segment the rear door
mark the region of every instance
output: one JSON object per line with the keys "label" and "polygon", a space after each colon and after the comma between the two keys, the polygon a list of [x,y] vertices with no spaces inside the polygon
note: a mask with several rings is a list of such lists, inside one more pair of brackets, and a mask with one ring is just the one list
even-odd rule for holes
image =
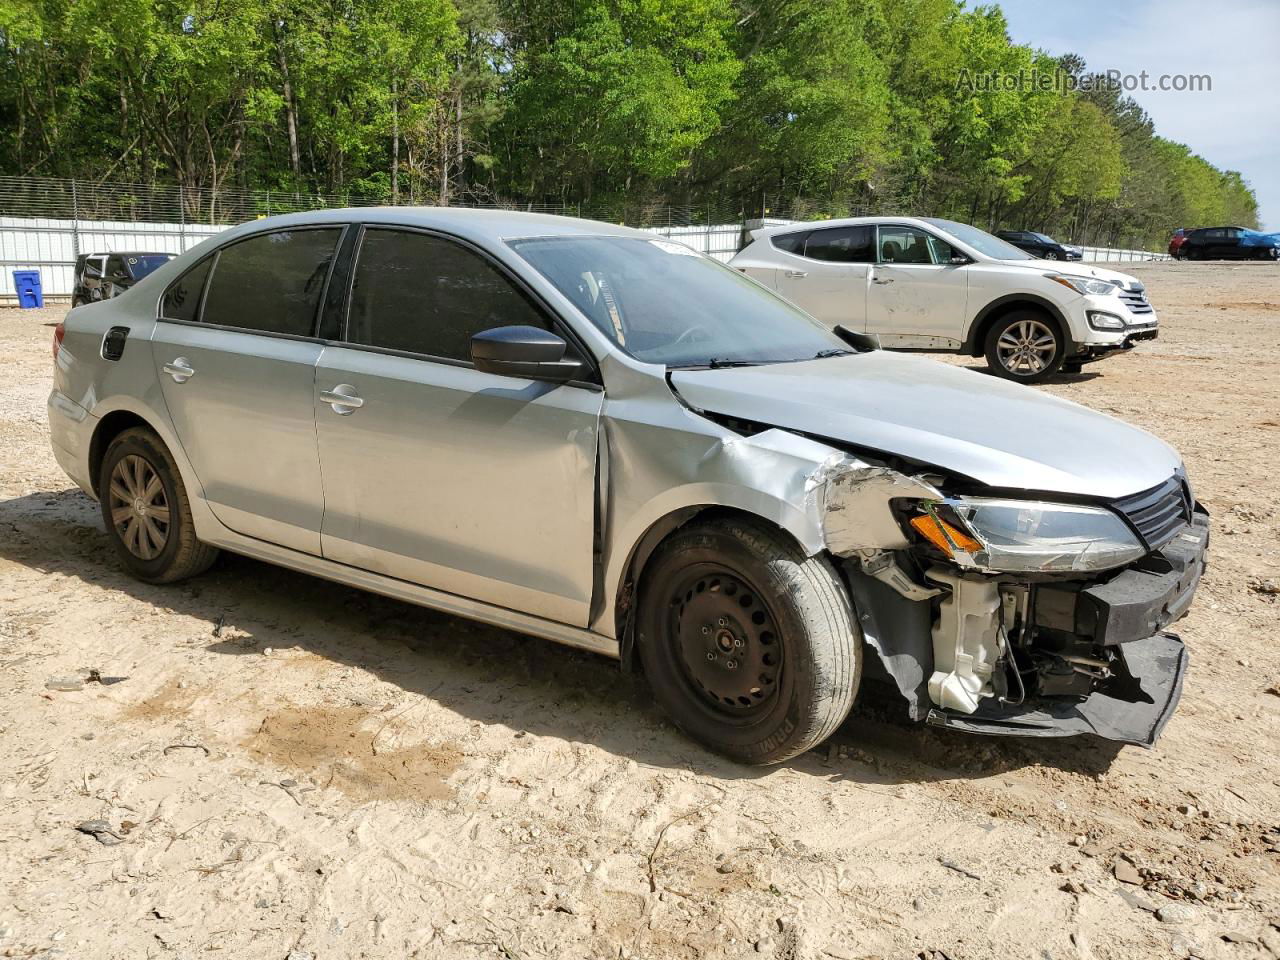
{"label": "rear door", "polygon": [[214,514],[232,531],[301,551],[319,555],[323,502],[314,415],[314,372],[323,347],[315,329],[342,228],[326,226],[270,232],[229,244],[197,265],[167,289],[153,339],[153,350],[165,401],[182,445]]}
{"label": "rear door", "polygon": [[470,361],[470,336],[493,327],[526,324],[550,328],[556,325],[518,281],[480,251],[447,236],[401,228],[369,227],[362,236],[354,269],[343,344],[328,345],[318,366],[315,391],[315,415],[324,483],[323,555],[328,559],[577,626],[587,625],[594,580],[597,448],[603,392],[592,384],[556,384],[480,372]]}
{"label": "rear door", "polygon": [[950,262],[954,252],[949,244],[916,227],[883,224],[878,227],[878,262],[874,267],[868,288],[866,332],[878,335],[883,346],[905,349],[954,349],[962,344],[967,305],[968,273],[964,265]]}
{"label": "rear door", "polygon": [[866,327],[866,303],[868,278],[874,259],[875,228],[869,224],[818,229],[803,235],[803,248],[780,251],[780,265],[777,274],[777,289],[781,294],[830,327],[842,326],[861,333]]}

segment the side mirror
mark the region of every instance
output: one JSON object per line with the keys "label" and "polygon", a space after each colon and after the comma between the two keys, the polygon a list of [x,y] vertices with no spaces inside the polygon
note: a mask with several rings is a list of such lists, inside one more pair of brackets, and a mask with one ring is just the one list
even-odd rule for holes
{"label": "side mirror", "polygon": [[881,344],[878,336],[874,334],[867,334],[851,330],[841,325],[837,325],[833,332],[857,352],[867,352],[881,349]]}
{"label": "side mirror", "polygon": [[520,378],[563,382],[577,378],[585,372],[586,366],[579,360],[565,357],[567,346],[565,340],[553,333],[537,327],[522,325],[493,328],[474,335],[471,339],[471,358],[477,369],[489,373]]}
{"label": "side mirror", "polygon": [[972,261],[969,257],[963,254],[957,254],[952,255],[948,262],[952,265],[965,265],[971,263]]}

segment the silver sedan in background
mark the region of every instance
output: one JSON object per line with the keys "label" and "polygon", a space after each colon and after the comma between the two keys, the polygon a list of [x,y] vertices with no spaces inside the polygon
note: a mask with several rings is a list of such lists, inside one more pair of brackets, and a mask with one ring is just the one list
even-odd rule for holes
{"label": "silver sedan in background", "polygon": [[149,582],[173,582],[207,570],[222,549],[607,655],[644,671],[656,699],[680,727],[711,748],[748,763],[775,763],[817,745],[847,717],[866,669],[900,692],[911,718],[971,732],[1055,736],[1084,733],[1149,745],[1177,703],[1187,654],[1165,626],[1185,613],[1202,571],[1208,526],[1174,450],[1139,429],[1031,389],[925,359],[878,352],[859,334],[827,329],[759,284],[675,242],[597,222],[492,211],[392,208],[326,211],[261,220],[230,230],[175,259],[117,299],[73,309],[55,333],[55,377],[49,407],[54,453],[71,478],[98,501],[117,554],[132,573]]}

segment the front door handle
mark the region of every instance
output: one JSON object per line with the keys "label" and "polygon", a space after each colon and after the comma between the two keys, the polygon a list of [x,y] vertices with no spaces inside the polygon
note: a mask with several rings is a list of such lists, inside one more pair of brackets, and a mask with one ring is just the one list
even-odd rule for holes
{"label": "front door handle", "polygon": [[807,276],[807,271],[793,270],[787,270],[785,274],[788,278],[803,278]]}
{"label": "front door handle", "polygon": [[319,394],[321,401],[330,404],[334,412],[340,415],[349,415],[364,404],[364,400],[358,394],[353,386],[348,384],[340,384],[329,390],[321,390]]}
{"label": "front door handle", "polygon": [[888,284],[894,282],[894,278],[873,278],[872,282],[876,284]]}
{"label": "front door handle", "polygon": [[195,372],[185,357],[179,357],[163,365],[163,371],[167,374],[171,376],[176,383],[184,383],[193,376]]}

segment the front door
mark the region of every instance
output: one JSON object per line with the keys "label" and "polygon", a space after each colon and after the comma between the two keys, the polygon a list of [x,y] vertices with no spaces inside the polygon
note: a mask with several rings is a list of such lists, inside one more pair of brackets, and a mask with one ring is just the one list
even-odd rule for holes
{"label": "front door", "polygon": [[967,298],[968,274],[964,265],[951,262],[953,251],[949,244],[915,227],[882,224],[878,229],[878,263],[873,267],[867,294],[867,333],[876,334],[885,348],[953,350],[962,345]]}
{"label": "front door", "polygon": [[329,559],[467,597],[579,626],[587,625],[593,586],[597,448],[603,392],[589,385],[555,384],[483,373],[469,361],[470,337],[484,330],[511,324],[552,325],[546,314],[504,272],[478,252],[451,239],[425,232],[370,226],[362,238],[355,268],[345,335],[347,344],[326,347],[317,369],[315,415],[324,482],[323,555]]}
{"label": "front door", "polygon": [[862,332],[866,326],[867,282],[874,260],[874,226],[860,225],[815,230],[805,235],[801,249],[783,252],[776,276],[776,285],[779,293],[830,327],[843,326],[855,332]]}
{"label": "front door", "polygon": [[314,337],[314,325],[340,232],[337,227],[274,232],[236,242],[196,265],[167,289],[151,344],[164,399],[181,444],[214,515],[230,530],[318,556],[323,505],[314,413],[314,377],[323,344]]}

